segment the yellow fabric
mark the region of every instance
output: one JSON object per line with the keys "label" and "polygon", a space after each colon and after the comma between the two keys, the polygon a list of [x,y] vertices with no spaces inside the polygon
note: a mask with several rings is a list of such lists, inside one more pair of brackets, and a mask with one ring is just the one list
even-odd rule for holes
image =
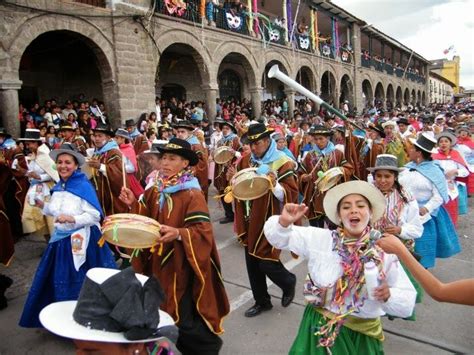
{"label": "yellow fabric", "polygon": [[[345,317],[344,326],[352,330],[371,337],[384,342],[384,336],[383,332],[382,325],[380,318],[370,319],[361,318],[352,316],[348,315],[350,316]],[[334,313],[325,309],[319,308],[314,308],[317,312],[321,314],[325,317],[331,319],[335,318],[337,315]]]}

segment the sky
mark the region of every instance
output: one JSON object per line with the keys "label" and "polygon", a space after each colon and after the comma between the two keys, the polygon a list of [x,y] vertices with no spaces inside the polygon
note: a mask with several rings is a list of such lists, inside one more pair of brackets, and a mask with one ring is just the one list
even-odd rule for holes
{"label": "sky", "polygon": [[[355,16],[402,43],[424,57],[429,60],[444,58],[452,59],[453,55],[459,55],[461,59],[460,64],[461,68],[460,85],[467,89],[474,89],[474,0],[342,0],[333,0],[332,2]],[[447,56],[442,52],[451,46],[455,47]]]}

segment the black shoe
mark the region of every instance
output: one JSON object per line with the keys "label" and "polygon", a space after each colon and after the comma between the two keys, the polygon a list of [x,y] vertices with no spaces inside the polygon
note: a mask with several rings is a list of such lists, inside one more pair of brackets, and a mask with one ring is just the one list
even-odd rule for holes
{"label": "black shoe", "polygon": [[261,305],[255,304],[255,305],[248,309],[245,313],[245,317],[254,317],[265,311],[272,309],[272,304]]}
{"label": "black shoe", "polygon": [[4,294],[9,287],[13,284],[13,280],[7,276],[3,275],[0,274],[0,310],[5,309],[7,306],[7,300]]}
{"label": "black shoe", "polygon": [[284,307],[288,307],[291,303],[293,301],[295,294],[296,278],[295,276],[294,282],[292,286],[289,290],[283,292],[282,298],[281,301],[281,305]]}
{"label": "black shoe", "polygon": [[219,222],[221,224],[225,224],[232,223],[234,222],[234,218],[226,217]]}

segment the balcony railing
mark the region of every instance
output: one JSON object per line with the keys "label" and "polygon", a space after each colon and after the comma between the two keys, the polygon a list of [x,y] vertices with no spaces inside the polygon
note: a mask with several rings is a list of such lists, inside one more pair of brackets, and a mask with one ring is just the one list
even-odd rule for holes
{"label": "balcony railing", "polygon": [[385,70],[387,74],[392,75],[394,74],[394,69],[392,65],[387,63],[385,63]]}
{"label": "balcony railing", "polygon": [[74,2],[86,4],[94,6],[99,7],[105,8],[106,6],[106,1],[104,0],[74,0]]}
{"label": "balcony railing", "polygon": [[183,19],[194,22],[201,22],[200,13],[199,15],[199,10],[200,0],[192,0],[188,1],[182,6],[169,3],[163,0],[159,0],[157,4],[156,12],[166,15],[174,17]]}
{"label": "balcony railing", "polygon": [[361,56],[361,64],[363,67],[370,68],[371,66],[371,61],[370,57],[363,54]]}
{"label": "balcony railing", "polygon": [[372,59],[372,64],[375,70],[382,72],[384,71],[384,63],[380,61],[374,59],[373,61]]}

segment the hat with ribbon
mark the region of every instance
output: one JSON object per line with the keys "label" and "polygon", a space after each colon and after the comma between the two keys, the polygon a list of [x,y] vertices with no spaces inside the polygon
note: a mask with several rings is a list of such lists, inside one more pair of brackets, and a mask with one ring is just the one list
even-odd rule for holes
{"label": "hat with ribbon", "polygon": [[249,126],[247,133],[246,133],[242,136],[241,141],[244,144],[248,144],[253,143],[266,137],[270,136],[274,131],[272,128],[268,128],[264,123],[257,123]]}
{"label": "hat with ribbon", "polygon": [[162,154],[162,152],[157,148],[166,146],[169,142],[168,140],[154,140],[149,150],[146,150],[142,153],[149,154]]}
{"label": "hat with ribbon", "polygon": [[196,153],[192,149],[190,143],[184,140],[177,138],[173,138],[165,145],[161,145],[156,147],[157,150],[163,154],[165,153],[169,153],[178,155],[184,158],[189,161],[189,166],[194,166],[198,163],[199,159]]}
{"label": "hat with ribbon", "polygon": [[127,139],[131,139],[129,132],[125,129],[121,128],[118,128],[115,132],[115,136],[121,137]]}
{"label": "hat with ribbon", "polygon": [[421,133],[416,140],[413,138],[409,138],[409,139],[412,144],[426,152],[431,153],[437,153],[437,151],[435,148],[437,141],[435,140],[429,135],[425,133]]}
{"label": "hat with ribbon", "polygon": [[193,124],[189,121],[185,120],[181,120],[173,126],[173,127],[177,129],[182,128],[186,129],[190,131],[193,131],[195,128]]}
{"label": "hat with ribbon", "polygon": [[372,123],[369,123],[367,128],[376,132],[383,138],[385,138],[386,135],[385,134],[383,127],[379,124],[376,125]]}
{"label": "hat with ribbon", "polygon": [[24,137],[17,139],[20,141],[31,141],[42,142],[42,140],[40,134],[40,130],[38,129],[26,129],[24,135]]}
{"label": "hat with ribbon", "polygon": [[114,133],[111,127],[107,124],[105,124],[99,121],[96,127],[91,130],[95,133],[103,133],[108,135],[112,137],[114,136]]}
{"label": "hat with ribbon", "polygon": [[235,133],[237,133],[237,129],[235,127],[230,121],[222,120],[217,120],[214,122],[218,123],[220,128],[222,129],[223,126],[227,126]]}
{"label": "hat with ribbon", "polygon": [[311,135],[315,135],[330,136],[334,133],[333,132],[325,126],[321,125],[315,125],[310,128],[308,133]]}

